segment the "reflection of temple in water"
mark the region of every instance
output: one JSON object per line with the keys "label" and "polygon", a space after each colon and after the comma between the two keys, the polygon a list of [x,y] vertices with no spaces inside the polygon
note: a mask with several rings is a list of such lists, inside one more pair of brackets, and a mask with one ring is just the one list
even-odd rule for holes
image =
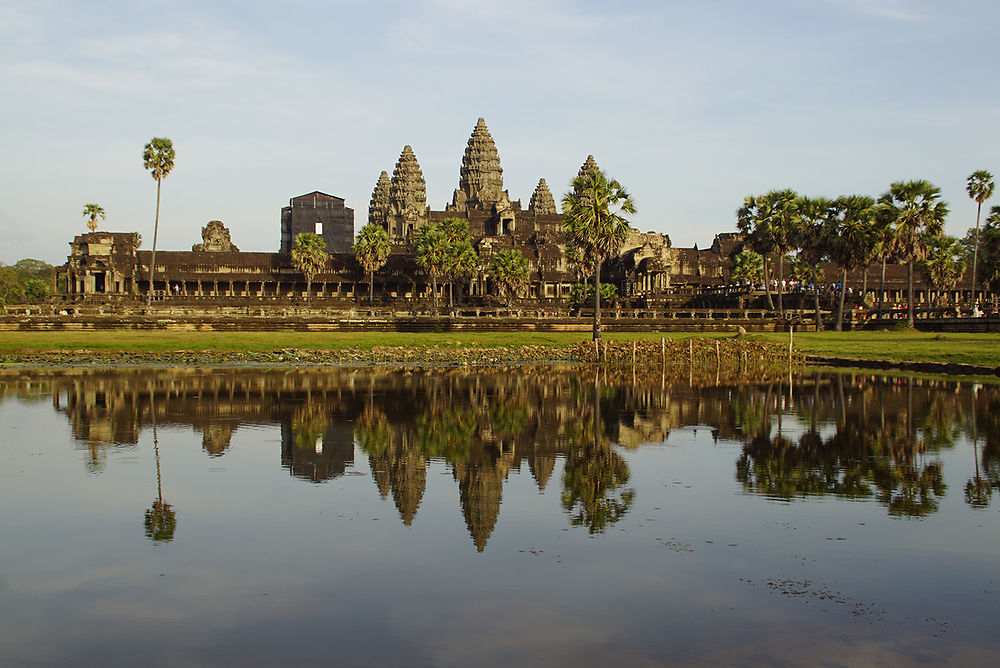
{"label": "reflection of temple in water", "polygon": [[[613,443],[628,448],[665,441],[673,429],[706,425],[716,438],[741,442],[744,448],[736,463],[736,477],[747,492],[785,500],[826,494],[879,502],[894,516],[919,516],[934,512],[945,490],[938,453],[964,434],[978,435],[965,496],[977,508],[989,503],[1000,471],[1000,392],[995,388],[940,381],[806,373],[744,385],[712,375],[699,378],[602,374],[595,390],[593,371],[541,369],[423,372],[332,368],[281,370],[150,370],[84,371],[10,378],[0,396],[27,392],[29,387],[49,387],[55,408],[68,417],[74,438],[87,450],[89,465],[99,469],[106,449],[137,444],[141,430],[150,424],[153,405],[159,427],[188,427],[199,433],[207,456],[224,457],[244,425],[276,425],[280,431],[280,465],[296,478],[319,484],[345,474],[354,464],[356,447],[366,456],[380,496],[391,499],[405,525],[416,522],[432,460],[449,464],[466,524],[477,550],[483,550],[497,526],[506,478],[524,465],[541,491],[551,484],[558,463],[573,455],[574,471],[563,470],[564,495],[588,485],[579,475],[628,481],[627,462],[606,454]],[[602,510],[612,523],[625,514],[631,495],[621,493],[616,507],[591,498],[581,507]],[[588,451],[612,468],[601,472],[578,461]]]}

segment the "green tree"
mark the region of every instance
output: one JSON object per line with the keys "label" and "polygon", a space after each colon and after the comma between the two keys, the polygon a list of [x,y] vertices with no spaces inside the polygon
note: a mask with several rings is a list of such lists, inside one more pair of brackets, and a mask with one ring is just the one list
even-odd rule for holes
{"label": "green tree", "polygon": [[374,307],[373,287],[374,273],[384,266],[390,254],[391,247],[387,230],[378,224],[370,223],[361,228],[358,233],[356,243],[352,246],[355,257],[365,272],[369,274],[370,291],[370,304]]}
{"label": "green tree", "polygon": [[782,189],[768,192],[764,197],[766,205],[764,209],[768,229],[772,239],[772,246],[777,256],[778,272],[777,286],[778,296],[778,310],[783,314],[782,282],[784,282],[783,267],[784,256],[790,252],[794,245],[794,236],[798,225],[799,215],[797,208],[799,201],[797,193],[791,189]]}
{"label": "green tree", "polygon": [[986,219],[981,240],[981,262],[977,270],[984,286],[992,292],[996,292],[1000,287],[1000,206],[992,206],[990,215]]}
{"label": "green tree", "polygon": [[748,281],[755,284],[761,282],[764,278],[764,261],[761,255],[752,250],[742,250],[734,256],[731,274],[732,278],[738,281]]}
{"label": "green tree", "polygon": [[175,152],[171,139],[165,138],[154,138],[144,146],[143,160],[144,168],[150,171],[152,176],[157,183],[157,194],[152,251],[149,273],[149,289],[147,297],[147,309],[151,304],[153,291],[160,202],[162,180],[171,172],[174,166]]}
{"label": "green tree", "polygon": [[927,251],[924,258],[918,262],[918,266],[922,274],[935,290],[939,292],[955,287],[965,270],[966,266],[963,256],[964,250],[961,244],[956,238],[946,235],[941,235],[926,241]]}
{"label": "green tree", "polygon": [[455,281],[468,278],[474,275],[479,265],[478,255],[468,240],[449,244],[444,269],[450,280],[449,289],[449,307],[454,308],[452,286]]}
{"label": "green tree", "polygon": [[326,252],[326,244],[322,237],[310,232],[296,234],[291,252],[292,261],[295,267],[301,271],[306,279],[307,287],[306,293],[307,303],[311,297],[311,284],[313,277],[325,268],[330,255]]}
{"label": "green tree", "polygon": [[794,206],[797,212],[797,224],[789,237],[798,246],[800,255],[809,265],[813,288],[816,331],[823,331],[823,323],[821,315],[819,293],[819,279],[817,275],[817,265],[831,255],[832,244],[831,227],[835,212],[833,201],[823,197],[812,198],[799,196]]}
{"label": "green tree", "polygon": [[529,273],[527,260],[519,250],[513,249],[499,252],[494,257],[489,267],[488,274],[493,281],[501,298],[510,306],[512,298],[528,283]]}
{"label": "green tree", "polygon": [[432,282],[432,289],[433,305],[436,312],[438,308],[438,297],[437,278],[443,274],[448,252],[448,239],[440,224],[436,223],[429,223],[420,227],[414,237],[413,244],[417,264],[430,275]]}
{"label": "green tree", "polygon": [[593,336],[594,340],[601,340],[600,299],[600,272],[603,261],[618,252],[626,240],[630,225],[624,216],[636,213],[633,198],[617,180],[611,179],[601,170],[586,170],[573,180],[573,190],[563,196],[564,226],[568,243],[586,256],[592,258],[595,290]]}
{"label": "green tree", "polygon": [[744,235],[747,246],[761,257],[765,295],[768,309],[774,308],[768,277],[768,258],[774,251],[773,241],[769,228],[766,214],[767,206],[766,200],[761,196],[750,195],[744,198],[743,204],[737,211],[737,223],[739,231]]}
{"label": "green tree", "polygon": [[[834,215],[830,232],[831,250],[831,258],[841,269],[841,287],[835,324],[835,331],[842,331],[843,316],[847,282],[847,272],[861,265],[866,265],[874,255],[876,241],[874,223],[875,210],[873,197],[859,195],[848,195],[837,198],[834,202]],[[866,284],[862,289],[862,298],[866,291]]]}
{"label": "green tree", "polygon": [[449,307],[454,308],[454,299],[453,294],[455,281],[473,275],[478,265],[478,257],[472,246],[468,220],[460,218],[450,217],[441,221],[441,227],[447,240],[448,246],[444,268],[444,272],[449,278]]}
{"label": "green tree", "polygon": [[915,325],[914,273],[916,262],[923,258],[927,251],[926,241],[940,235],[948,210],[947,204],[940,200],[940,188],[924,180],[891,183],[890,189],[879,200],[878,205],[891,221],[891,231],[892,247],[898,257],[908,263],[908,323],[911,328]]}
{"label": "green tree", "polygon": [[83,212],[83,216],[88,219],[87,226],[91,232],[96,232],[98,227],[98,218],[105,220],[105,211],[101,206],[95,203],[89,203],[84,205]]}
{"label": "green tree", "polygon": [[983,203],[991,197],[994,191],[994,183],[993,176],[988,170],[977,170],[968,177],[967,184],[967,191],[969,195],[977,204],[976,231],[973,257],[970,298],[970,303],[975,302],[976,277],[978,260],[980,221],[981,210]]}

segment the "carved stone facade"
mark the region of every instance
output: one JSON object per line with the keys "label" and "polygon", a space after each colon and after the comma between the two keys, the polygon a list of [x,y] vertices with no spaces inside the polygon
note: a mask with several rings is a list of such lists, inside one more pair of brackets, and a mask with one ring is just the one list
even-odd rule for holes
{"label": "carved stone facade", "polygon": [[203,243],[199,244],[195,244],[191,247],[193,252],[239,252],[239,249],[231,241],[230,231],[225,226],[222,221],[216,220],[208,222],[206,226],[202,229],[202,235]]}

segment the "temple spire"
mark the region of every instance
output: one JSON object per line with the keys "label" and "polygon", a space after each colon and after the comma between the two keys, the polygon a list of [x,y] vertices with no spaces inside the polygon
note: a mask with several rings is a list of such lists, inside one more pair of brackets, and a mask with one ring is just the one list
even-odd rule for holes
{"label": "temple spire", "polygon": [[390,190],[391,186],[390,179],[386,171],[383,170],[373,191],[369,206],[368,217],[368,223],[378,225],[384,228],[388,231],[389,227],[390,197]]}
{"label": "temple spire", "polygon": [[420,166],[410,145],[405,145],[394,170],[390,183],[390,237],[399,240],[404,239],[427,220],[426,185]]}
{"label": "temple spire", "polygon": [[532,196],[529,203],[528,210],[538,214],[556,214],[557,210],[553,196],[544,178],[540,178],[538,183]]}
{"label": "temple spire", "polygon": [[445,210],[466,214],[471,210],[479,210],[491,213],[510,210],[509,194],[503,189],[502,169],[496,146],[483,118],[480,117],[468,141],[460,172],[459,188],[455,190],[452,203]]}

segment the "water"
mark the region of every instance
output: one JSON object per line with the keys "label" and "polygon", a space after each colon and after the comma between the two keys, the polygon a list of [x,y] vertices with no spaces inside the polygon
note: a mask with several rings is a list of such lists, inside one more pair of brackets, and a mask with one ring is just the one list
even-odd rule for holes
{"label": "water", "polygon": [[985,664],[1000,650],[996,632],[1000,489],[1000,389],[993,385],[808,372],[741,383],[714,373],[595,374],[572,370],[410,371],[229,369],[225,370],[96,370],[0,374],[0,663],[142,665],[470,665],[814,664],[839,665]]}

